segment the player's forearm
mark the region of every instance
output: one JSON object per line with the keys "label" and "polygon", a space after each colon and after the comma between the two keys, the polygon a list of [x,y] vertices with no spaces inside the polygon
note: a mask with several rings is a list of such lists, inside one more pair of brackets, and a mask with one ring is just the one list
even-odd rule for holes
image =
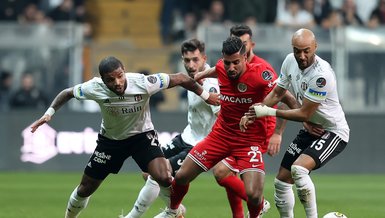
{"label": "player's forearm", "polygon": [[56,97],[55,97],[50,106],[51,107],[56,111],[60,108],[67,102],[71,99],[74,98],[73,91],[73,87],[62,90]]}
{"label": "player's forearm", "polygon": [[201,95],[203,91],[203,89],[195,80],[183,73],[175,73],[177,74],[170,75],[170,81],[169,88],[173,87],[177,85],[178,85],[188,90],[193,92],[198,95]]}
{"label": "player's forearm", "polygon": [[[286,127],[287,120],[280,117],[278,117],[277,116],[276,121],[275,133],[281,135],[283,134],[284,130]],[[288,108],[288,106],[287,105],[282,103],[278,103],[278,109],[281,110],[287,110]]]}
{"label": "player's forearm", "polygon": [[206,78],[210,77],[213,78],[217,78],[217,75],[216,68],[214,67],[207,69],[203,71],[197,73],[194,78],[196,81]]}
{"label": "player's forearm", "polygon": [[288,120],[296,121],[300,122],[304,122],[309,121],[310,117],[307,113],[303,113],[301,110],[301,109],[281,110],[278,109],[276,112],[276,116],[280,118],[282,118]]}

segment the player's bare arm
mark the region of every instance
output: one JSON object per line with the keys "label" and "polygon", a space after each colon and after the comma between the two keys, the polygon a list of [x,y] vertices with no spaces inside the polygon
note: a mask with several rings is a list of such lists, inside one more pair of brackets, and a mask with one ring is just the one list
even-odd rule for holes
{"label": "player's bare arm", "polygon": [[217,75],[216,68],[214,67],[207,69],[203,71],[199,72],[195,74],[194,79],[195,81],[199,81],[205,78],[211,77],[212,78],[217,78]]}
{"label": "player's bare arm", "polygon": [[184,73],[177,73],[175,74],[170,74],[170,79],[169,88],[179,85],[188,90],[193,92],[201,97],[207,103],[213,105],[219,105],[220,101],[219,96],[219,94],[215,93],[210,93],[203,89],[201,85],[200,85],[193,79]]}
{"label": "player's bare arm", "polygon": [[[268,149],[267,152],[270,156],[274,156],[279,153],[281,145],[282,137],[282,135],[286,126],[287,120],[280,118],[277,117],[276,121],[276,125],[275,130],[269,141]],[[286,110],[290,108],[285,104],[281,102],[280,101],[277,105],[279,110]]]}
{"label": "player's bare arm", "polygon": [[54,99],[51,104],[49,108],[42,117],[34,122],[31,126],[31,132],[34,133],[37,129],[40,126],[50,121],[54,113],[58,110],[67,102],[71,99],[74,98],[73,91],[73,87],[71,87],[66,89],[65,89],[58,94]]}

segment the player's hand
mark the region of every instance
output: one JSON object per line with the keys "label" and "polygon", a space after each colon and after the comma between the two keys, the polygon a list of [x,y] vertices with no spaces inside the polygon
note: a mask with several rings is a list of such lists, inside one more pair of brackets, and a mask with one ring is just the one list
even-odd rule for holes
{"label": "player's hand", "polygon": [[268,116],[276,116],[276,109],[269,107],[260,103],[258,103],[251,106],[250,106],[249,110],[247,114],[248,116],[252,116],[256,118]]}
{"label": "player's hand", "polygon": [[309,122],[303,122],[303,125],[306,130],[312,135],[317,136],[319,137],[323,135],[325,131],[321,125]]}
{"label": "player's hand", "polygon": [[209,92],[209,94],[210,94],[208,99],[205,101],[208,105],[209,104],[216,106],[219,106],[220,104],[220,95],[219,93]]}
{"label": "player's hand", "polygon": [[274,156],[279,153],[282,139],[282,135],[275,133],[270,137],[267,153],[271,156]]}
{"label": "player's hand", "polygon": [[47,114],[44,114],[40,119],[35,121],[31,126],[31,132],[34,133],[37,129],[37,128],[51,120],[51,116]]}
{"label": "player's hand", "polygon": [[245,132],[246,131],[248,127],[246,127],[254,122],[254,119],[253,118],[246,115],[244,115],[241,119],[239,124],[241,132]]}

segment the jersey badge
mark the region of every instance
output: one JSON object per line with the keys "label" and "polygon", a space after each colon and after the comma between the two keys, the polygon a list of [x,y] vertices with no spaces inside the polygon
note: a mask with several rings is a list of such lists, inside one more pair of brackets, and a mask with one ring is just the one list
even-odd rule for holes
{"label": "jersey badge", "polygon": [[211,87],[209,90],[209,92],[216,93],[218,93],[217,89],[215,87]]}
{"label": "jersey badge", "polygon": [[264,72],[263,70],[261,77],[262,75],[262,77],[265,81],[269,81],[273,79],[273,75],[270,71],[266,70]]}
{"label": "jersey badge", "polygon": [[243,83],[238,83],[237,87],[239,92],[245,92],[247,89],[247,85]]}
{"label": "jersey badge", "polygon": [[306,82],[302,82],[301,85],[301,89],[304,91],[306,91],[308,87],[308,84]]}
{"label": "jersey badge", "polygon": [[321,77],[317,79],[316,82],[317,87],[322,88],[326,85],[326,79],[322,77]]}
{"label": "jersey badge", "polygon": [[151,84],[155,84],[157,82],[157,78],[154,76],[148,76],[147,79]]}
{"label": "jersey badge", "polygon": [[134,96],[134,100],[137,102],[141,101],[143,99],[142,95],[139,94]]}

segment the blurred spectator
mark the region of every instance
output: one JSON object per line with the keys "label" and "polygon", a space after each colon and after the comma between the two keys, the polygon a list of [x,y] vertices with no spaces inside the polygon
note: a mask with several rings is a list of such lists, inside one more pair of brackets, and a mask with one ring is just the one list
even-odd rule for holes
{"label": "blurred spectator", "polygon": [[28,3],[37,3],[38,0],[1,0],[0,7],[0,20],[5,21],[17,21],[19,14],[21,14]]}
{"label": "blurred spectator", "polygon": [[0,111],[8,111],[9,107],[9,102],[11,94],[12,88],[12,74],[8,72],[4,71],[0,73]]}
{"label": "blurred spectator", "polygon": [[47,108],[49,103],[49,99],[46,96],[40,89],[36,87],[35,82],[33,75],[29,73],[26,73],[22,75],[21,82],[21,87],[17,90],[12,95],[10,99],[10,105],[12,108],[23,109],[30,109],[37,108],[42,109]]}
{"label": "blurred spectator", "polygon": [[339,27],[344,26],[360,26],[364,25],[364,24],[357,12],[357,8],[354,0],[344,0],[343,4],[341,9],[336,9],[331,12],[328,17],[322,24],[323,27],[327,29]]}
{"label": "blurred spectator", "polygon": [[44,13],[38,9],[37,5],[33,3],[30,3],[26,5],[21,14],[18,15],[18,19],[19,23],[24,24],[34,24],[45,23],[48,21]]}
{"label": "blurred spectator", "polygon": [[[165,101],[165,99],[164,95],[162,91],[160,91],[151,96],[150,100],[150,104],[151,110],[158,110],[158,108],[159,104]],[[149,70],[144,69],[142,70],[141,70],[137,73],[143,74],[147,76],[151,74]]]}
{"label": "blurred spectator", "polygon": [[331,4],[330,4],[329,0],[304,0],[303,3],[303,7],[308,13],[312,14],[315,22],[318,26],[321,26],[324,20],[326,19],[333,9]]}
{"label": "blurred spectator", "polygon": [[276,15],[277,7],[277,0],[257,0],[259,1],[251,0],[243,0],[233,1],[231,0],[226,2],[228,11],[228,16],[231,21],[235,23],[243,23],[254,27],[257,23],[274,23]]}
{"label": "blurred spectator", "polygon": [[219,0],[213,0],[208,11],[204,13],[202,18],[201,23],[205,25],[216,24],[222,24],[226,21],[228,21],[225,5],[223,1]]}
{"label": "blurred spectator", "polygon": [[[303,9],[299,1],[300,0],[288,0],[290,1],[286,2],[284,10],[279,10],[277,15],[276,24],[276,25],[280,27],[301,28],[305,27],[306,28],[310,28],[314,26],[315,22],[313,18],[313,15]],[[280,1],[284,1],[286,0],[282,0]]]}
{"label": "blurred spectator", "polygon": [[92,31],[90,23],[87,20],[86,12],[84,4],[84,0],[76,0],[78,1],[70,0],[62,0],[61,4],[49,11],[48,15],[47,16],[55,22],[68,21],[72,21],[80,23],[84,24],[83,25],[84,33],[83,33],[86,38],[87,38],[91,37]]}
{"label": "blurred spectator", "polygon": [[385,25],[385,0],[378,0],[378,3],[376,7],[371,13],[369,20],[367,25],[368,25],[369,28],[376,28],[381,25]]}

